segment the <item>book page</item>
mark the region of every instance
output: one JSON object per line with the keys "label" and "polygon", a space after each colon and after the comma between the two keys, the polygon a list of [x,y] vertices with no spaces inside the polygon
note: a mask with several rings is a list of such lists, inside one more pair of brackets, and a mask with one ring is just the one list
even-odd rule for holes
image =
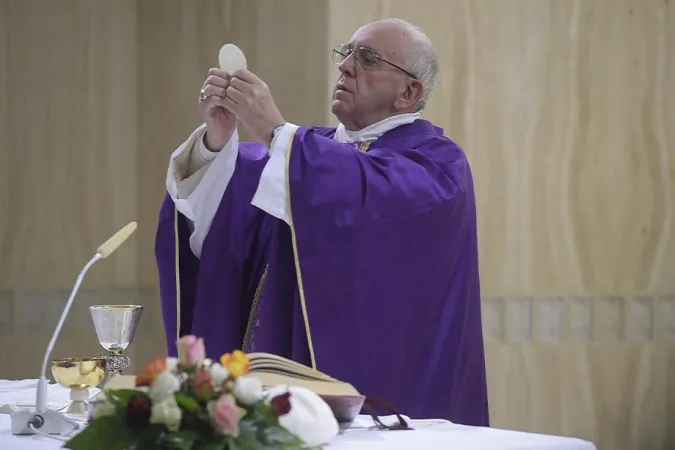
{"label": "book page", "polygon": [[251,372],[248,376],[258,378],[265,388],[269,388],[282,385],[296,386],[303,387],[321,396],[359,396],[361,395],[351,384],[333,381],[328,382],[310,379],[305,379],[297,377],[290,377],[279,373],[267,372]]}
{"label": "book page", "polygon": [[303,378],[327,381],[339,382],[340,381],[328,375],[298,363],[279,356],[265,353],[253,353],[249,355],[251,372],[258,372],[262,371],[269,372],[278,372]]}

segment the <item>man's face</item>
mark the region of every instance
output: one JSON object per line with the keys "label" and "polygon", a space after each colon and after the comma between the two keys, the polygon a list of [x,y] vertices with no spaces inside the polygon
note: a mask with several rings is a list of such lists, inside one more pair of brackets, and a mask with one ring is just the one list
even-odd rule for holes
{"label": "man's face", "polygon": [[[393,23],[371,23],[359,29],[352,37],[344,50],[348,56],[338,65],[340,73],[333,92],[331,108],[334,115],[349,129],[357,130],[395,114],[410,106],[406,100],[406,92],[412,79],[401,70],[380,60],[378,56],[404,69],[404,53],[410,37],[405,29]],[[366,50],[360,50],[363,46]]]}

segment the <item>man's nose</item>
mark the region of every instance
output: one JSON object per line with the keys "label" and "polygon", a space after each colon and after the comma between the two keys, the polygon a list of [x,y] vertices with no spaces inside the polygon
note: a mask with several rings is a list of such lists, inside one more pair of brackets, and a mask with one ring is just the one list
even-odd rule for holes
{"label": "man's nose", "polygon": [[338,65],[338,68],[341,72],[350,76],[355,76],[355,58],[352,52]]}

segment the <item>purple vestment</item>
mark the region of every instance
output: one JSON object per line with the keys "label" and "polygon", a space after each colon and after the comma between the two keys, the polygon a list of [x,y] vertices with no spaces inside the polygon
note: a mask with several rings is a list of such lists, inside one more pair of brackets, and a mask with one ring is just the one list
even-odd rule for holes
{"label": "purple vestment", "polygon": [[[488,404],[481,318],[475,202],[471,172],[463,151],[428,121],[421,120],[390,130],[371,144],[366,154],[333,139],[335,128],[298,128],[289,151],[287,171],[291,226],[251,205],[269,149],[257,144],[241,144],[235,170],[202,248],[200,260],[190,252],[187,220],[178,212],[181,308],[181,334],[191,333],[204,337],[208,356],[215,358],[236,348],[280,354],[353,384],[361,393],[389,400],[403,413],[416,418],[443,418],[466,424],[488,426]],[[176,355],[176,293],[174,203],[167,195],[160,213],[156,244],[161,296],[169,353]]]}

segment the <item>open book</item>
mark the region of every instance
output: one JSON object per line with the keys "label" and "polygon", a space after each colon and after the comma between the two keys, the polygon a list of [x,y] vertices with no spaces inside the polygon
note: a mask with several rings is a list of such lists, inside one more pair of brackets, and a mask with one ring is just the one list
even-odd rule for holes
{"label": "open book", "polygon": [[265,388],[281,385],[299,386],[310,390],[321,396],[358,396],[362,395],[350,384],[340,381],[319,371],[282,357],[267,353],[249,353],[250,367],[249,376],[257,377],[262,383]]}
{"label": "open book", "polygon": [[[248,357],[250,362],[250,370],[248,375],[258,378],[266,389],[280,385],[300,386],[310,390],[321,396],[362,396],[351,384],[340,381],[328,375],[311,368],[277,355],[266,353],[249,353]],[[105,384],[105,389],[126,389],[135,387],[135,376],[120,375],[112,378]]]}

